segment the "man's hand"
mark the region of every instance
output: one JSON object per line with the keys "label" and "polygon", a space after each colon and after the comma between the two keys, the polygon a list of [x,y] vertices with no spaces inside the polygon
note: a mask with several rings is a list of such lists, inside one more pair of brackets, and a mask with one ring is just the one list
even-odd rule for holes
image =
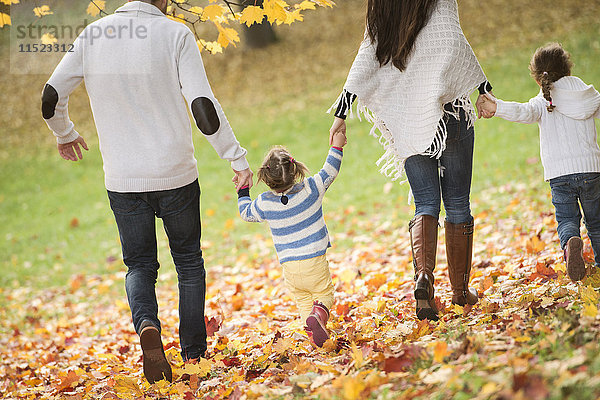
{"label": "man's hand", "polygon": [[87,145],[84,139],[80,135],[78,138],[71,142],[57,145],[58,151],[61,157],[66,160],[74,161],[78,161],[78,159],[82,159],[83,155],[80,146],[87,151],[89,150]]}
{"label": "man's hand", "polygon": [[494,116],[496,109],[496,104],[493,100],[493,96],[492,91],[488,93],[480,94],[476,101],[477,114],[478,118],[490,118]]}
{"label": "man's hand", "polygon": [[234,171],[235,175],[232,179],[232,181],[236,186],[236,191],[245,186],[248,186],[250,189],[253,185],[253,173],[250,168],[240,171]]}
{"label": "man's hand", "polygon": [[335,117],[334,121],[330,129],[329,146],[333,145],[333,141],[334,135],[337,132],[341,132],[344,136],[346,133],[346,124],[345,120],[337,117]]}

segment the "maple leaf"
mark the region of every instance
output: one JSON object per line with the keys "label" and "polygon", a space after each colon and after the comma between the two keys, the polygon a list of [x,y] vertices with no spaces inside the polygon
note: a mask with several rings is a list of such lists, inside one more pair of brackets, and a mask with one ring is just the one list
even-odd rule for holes
{"label": "maple leaf", "polygon": [[143,396],[144,394],[140,387],[137,383],[137,381],[132,378],[128,376],[123,375],[115,376],[115,384],[114,389],[117,394],[126,395],[130,398],[134,393],[135,397]]}
{"label": "maple leaf", "polygon": [[286,11],[286,17],[285,24],[291,25],[293,22],[298,21],[303,21],[303,17],[300,9],[297,9],[292,12],[290,12]]}
{"label": "maple leaf", "polygon": [[210,337],[214,336],[215,332],[219,331],[219,330],[221,326],[221,319],[217,319],[216,317],[211,317],[209,320],[207,316],[205,316],[205,322],[206,326],[207,334]]}
{"label": "maple leaf", "polygon": [[245,23],[248,27],[256,23],[261,23],[264,17],[264,11],[261,7],[255,6],[248,6],[241,12],[240,22]]}
{"label": "maple leaf", "polygon": [[102,10],[103,11],[105,9],[105,5],[106,1],[104,0],[93,0],[95,1],[91,1],[87,8],[86,12],[90,15],[94,17],[98,16]]}
{"label": "maple leaf", "polygon": [[203,13],[203,17],[209,20],[216,21],[220,16],[221,18],[226,11],[226,10],[223,6],[216,4],[212,4],[204,8]]}
{"label": "maple leaf", "polygon": [[53,13],[48,5],[43,5],[39,7],[35,7],[33,11],[34,11],[35,15],[40,18],[43,16],[53,14]]}
{"label": "maple leaf", "polygon": [[294,343],[295,342],[293,338],[287,337],[289,338],[279,338],[275,343],[272,348],[277,354],[282,354],[286,352],[288,350],[293,347]]}
{"label": "maple leaf", "polygon": [[80,377],[75,371],[71,370],[66,373],[60,376],[60,381],[56,387],[57,391],[60,392],[66,391],[76,386],[79,381]]}

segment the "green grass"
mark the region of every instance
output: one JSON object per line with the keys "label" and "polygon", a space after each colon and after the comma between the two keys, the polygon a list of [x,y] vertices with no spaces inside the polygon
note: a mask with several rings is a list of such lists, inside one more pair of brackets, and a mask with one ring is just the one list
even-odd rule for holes
{"label": "green grass", "polygon": [[[9,76],[3,66],[2,82],[13,95],[0,103],[6,112],[1,125],[7,140],[0,149],[0,255],[0,288],[28,285],[38,287],[64,285],[74,273],[94,274],[121,268],[118,234],[108,203],[103,183],[102,165],[85,91],[80,87],[71,98],[71,117],[91,148],[82,162],[70,163],[59,158],[51,135],[39,115],[39,92],[47,76]],[[324,11],[289,31],[281,31],[284,41],[273,48],[252,53],[241,49],[213,59],[205,57],[209,76],[240,142],[249,150],[248,160],[255,171],[271,145],[284,144],[315,173],[322,166],[327,149],[328,131],[332,118],[324,112],[337,97],[352,59],[361,30],[355,29],[351,43],[340,49],[342,61],[332,60],[328,53],[336,44],[321,50],[300,66],[297,52],[312,51],[305,42],[322,18],[339,18],[339,14],[328,14]],[[487,208],[499,213],[512,200],[507,193],[491,198],[480,196],[491,188],[521,182],[530,185],[530,195],[542,199],[542,204],[550,207],[539,157],[537,125],[523,125],[493,119],[477,121],[475,161],[472,189],[475,215]],[[375,215],[387,214],[396,226],[408,223],[413,208],[407,202],[408,186],[394,184],[388,194],[383,192],[388,179],[379,174],[375,163],[382,149],[369,134],[370,125],[352,119],[349,123],[349,139],[340,175],[329,191],[324,204],[326,215],[342,215],[344,210],[352,217],[368,219]],[[248,241],[256,234],[269,235],[266,225],[244,223],[237,215],[236,198],[231,180],[232,174],[227,162],[218,159],[210,145],[196,131],[195,140],[202,193],[203,236],[208,269],[212,263],[221,263],[233,251],[243,251],[243,240]],[[505,100],[526,101],[537,94],[538,88],[528,74],[527,66],[531,52],[543,42],[509,47],[479,59],[497,95]],[[587,82],[600,84],[600,71],[595,63],[600,57],[598,26],[592,25],[558,39],[573,55],[576,66],[573,72]],[[218,72],[227,60],[244,65],[242,60],[261,58],[281,74],[273,74],[273,80],[279,85],[275,91],[260,65],[247,72],[248,88],[239,86],[239,95],[235,95],[235,85],[241,85],[234,71]],[[286,68],[318,68],[320,61],[333,71],[323,79],[318,73],[293,76],[280,72]],[[330,218],[328,225],[331,232],[348,231],[355,228],[352,218]],[[158,222],[161,264],[171,265],[165,237]],[[334,251],[345,251],[353,244],[351,238],[338,241]],[[341,4],[339,12],[360,20],[348,6]],[[252,190],[253,196],[267,188],[259,184]],[[252,80],[263,75],[265,87]],[[2,42],[7,44],[6,31],[2,32]],[[222,76],[232,76],[232,81],[224,80]],[[290,61],[280,55],[289,53]],[[350,1],[355,6],[362,2]]]}

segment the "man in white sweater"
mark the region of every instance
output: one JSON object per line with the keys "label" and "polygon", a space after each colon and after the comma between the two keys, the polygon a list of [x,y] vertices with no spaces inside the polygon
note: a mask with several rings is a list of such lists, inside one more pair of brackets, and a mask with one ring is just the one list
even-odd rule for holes
{"label": "man in white sweater", "polygon": [[221,158],[230,161],[237,189],[252,184],[252,173],[245,158],[246,150],[240,146],[208,82],[194,34],[184,25],[165,17],[168,0],[129,1],[110,15],[90,24],[75,41],[71,52],[66,53],[44,88],[42,96],[42,115],[57,139],[59,153],[64,159],[75,161],[82,158],[81,146],[87,151],[86,143],[76,130],[68,115],[68,100],[70,93],[84,80],[97,128],[105,175],[105,183],[120,235],[124,262],[127,266],[126,289],[135,329],[140,336],[145,376],[150,383],[163,379],[172,380],[171,368],[165,357],[161,340],[155,286],[158,270],[155,217],[162,218],[179,279],[179,302],[181,354],[185,361],[204,356],[207,347],[204,314],[205,288],[205,272],[200,242],[201,230],[200,226],[198,170],[194,152],[188,106],[197,126]]}

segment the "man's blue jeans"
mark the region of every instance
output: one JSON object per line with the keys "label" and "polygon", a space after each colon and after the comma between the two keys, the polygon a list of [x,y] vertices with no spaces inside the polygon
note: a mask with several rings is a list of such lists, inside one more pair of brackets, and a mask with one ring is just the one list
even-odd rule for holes
{"label": "man's blue jeans", "polygon": [[473,127],[467,129],[467,122],[465,112],[460,110],[459,120],[447,114],[444,116],[447,128],[447,134],[446,147],[440,159],[422,155],[415,155],[408,158],[405,164],[406,173],[413,194],[415,205],[415,216],[422,215],[428,215],[438,218],[442,199],[446,213],[446,221],[456,224],[471,222],[472,218],[470,206],[470,192],[472,173],[474,141],[474,131]]}
{"label": "man's blue jeans", "polygon": [[182,358],[186,360],[203,356],[207,347],[204,313],[205,299],[205,271],[200,242],[201,235],[200,212],[200,188],[197,180],[191,184],[171,190],[137,193],[120,193],[108,191],[108,195],[118,228],[121,242],[124,262],[128,269],[125,284],[135,330],[139,334],[142,323],[147,320],[160,330],[160,326],[155,288],[159,268],[155,222],[156,217],[161,218],[167,235],[172,256],[178,276],[180,325],[179,330]]}
{"label": "man's blue jeans", "polygon": [[594,253],[596,266],[600,266],[600,173],[577,173],[554,178],[549,181],[556,218],[558,224],[557,230],[563,250],[570,237],[580,237],[581,209],[583,210],[584,223],[587,229]]}

